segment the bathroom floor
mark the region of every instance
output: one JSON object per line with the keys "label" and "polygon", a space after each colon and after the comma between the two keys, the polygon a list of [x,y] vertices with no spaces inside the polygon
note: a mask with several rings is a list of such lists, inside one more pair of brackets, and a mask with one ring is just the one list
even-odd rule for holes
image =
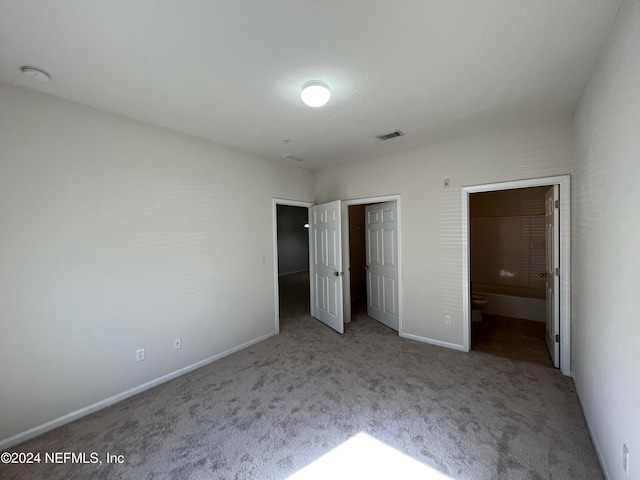
{"label": "bathroom floor", "polygon": [[472,322],[472,349],[474,350],[509,358],[526,361],[543,365],[549,367],[553,366],[545,341],[545,323],[541,322],[513,318],[482,313],[483,322]]}

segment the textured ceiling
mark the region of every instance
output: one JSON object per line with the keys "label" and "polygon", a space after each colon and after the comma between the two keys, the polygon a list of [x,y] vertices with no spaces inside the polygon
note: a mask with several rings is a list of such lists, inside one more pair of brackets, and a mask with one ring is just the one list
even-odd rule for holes
{"label": "textured ceiling", "polygon": [[[314,169],[331,164],[422,146],[434,141],[498,127],[572,113],[619,6],[621,0],[268,0],[194,0],[172,1],[144,0],[0,0],[0,76],[1,80],[273,158]],[[302,83],[316,78],[330,84],[333,96],[327,105],[316,110],[305,106],[298,97]],[[21,65],[37,66],[51,74],[52,80],[44,85],[24,76],[18,71]],[[374,136],[400,129],[407,135],[381,143]],[[304,163],[282,158],[287,153],[305,158]]]}

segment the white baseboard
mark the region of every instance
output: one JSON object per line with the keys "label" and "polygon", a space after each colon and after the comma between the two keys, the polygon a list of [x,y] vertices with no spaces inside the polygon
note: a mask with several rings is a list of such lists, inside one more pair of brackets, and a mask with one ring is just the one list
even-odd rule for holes
{"label": "white baseboard", "polygon": [[278,273],[278,276],[284,276],[296,274],[300,273],[309,272],[309,269],[302,269],[304,270],[300,270],[288,272],[282,273]]}
{"label": "white baseboard", "polygon": [[143,384],[110,397],[57,418],[7,438],[0,441],[0,452],[31,439],[42,434],[100,410],[159,385],[173,379],[200,368],[229,355],[267,339],[277,334],[274,330],[268,334],[247,342],[216,355],[207,358],[147,382]]}
{"label": "white baseboard", "polygon": [[575,377],[574,379],[574,385],[577,399],[585,421],[590,438],[596,452],[597,457],[602,470],[605,480],[609,480],[611,477],[609,474],[603,455],[596,438],[594,436],[584,409],[579,394],[578,387],[575,382]]}
{"label": "white baseboard", "polygon": [[409,339],[442,347],[460,351],[465,351],[463,346],[458,344],[451,343],[429,338],[405,333],[400,333],[399,336]]}

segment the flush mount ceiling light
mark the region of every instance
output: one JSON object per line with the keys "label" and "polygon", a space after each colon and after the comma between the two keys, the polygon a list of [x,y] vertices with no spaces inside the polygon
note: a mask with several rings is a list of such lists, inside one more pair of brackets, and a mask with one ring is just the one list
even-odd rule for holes
{"label": "flush mount ceiling light", "polygon": [[22,66],[20,69],[22,73],[31,78],[38,81],[43,82],[48,82],[51,78],[49,74],[39,69],[33,67],[27,66]]}
{"label": "flush mount ceiling light", "polygon": [[311,107],[320,107],[326,104],[330,98],[331,94],[328,85],[321,81],[310,81],[303,84],[301,95],[302,102]]}

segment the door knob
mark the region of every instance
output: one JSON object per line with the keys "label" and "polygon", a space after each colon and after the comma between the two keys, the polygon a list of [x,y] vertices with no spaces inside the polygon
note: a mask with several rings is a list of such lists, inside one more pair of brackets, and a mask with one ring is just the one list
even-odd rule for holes
{"label": "door knob", "polygon": [[365,267],[365,270],[368,270],[369,268],[369,267],[367,264]]}

